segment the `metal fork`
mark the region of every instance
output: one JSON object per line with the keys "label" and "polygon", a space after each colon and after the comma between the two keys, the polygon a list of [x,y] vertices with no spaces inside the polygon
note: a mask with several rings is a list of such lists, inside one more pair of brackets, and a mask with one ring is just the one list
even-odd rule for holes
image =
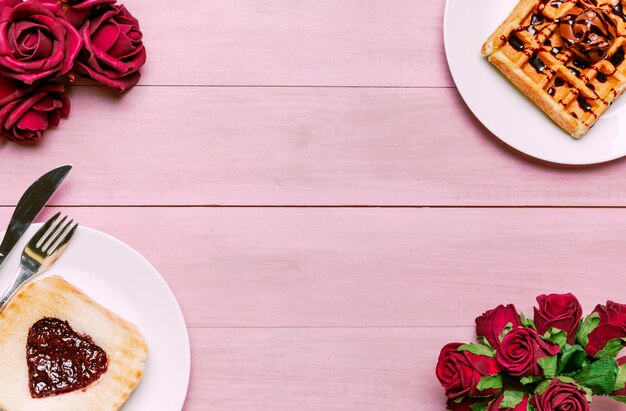
{"label": "metal fork", "polygon": [[21,258],[20,268],[15,280],[9,288],[0,298],[0,310],[15,292],[26,282],[35,276],[42,273],[51,267],[62,253],[76,231],[78,224],[73,224],[73,220],[66,222],[69,217],[65,216],[57,223],[60,213],[57,213],[42,226],[29,241],[23,251]]}

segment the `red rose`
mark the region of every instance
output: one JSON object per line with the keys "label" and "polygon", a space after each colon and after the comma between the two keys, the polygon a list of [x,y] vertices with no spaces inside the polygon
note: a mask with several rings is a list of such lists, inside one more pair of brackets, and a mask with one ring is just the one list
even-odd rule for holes
{"label": "red rose", "polygon": [[114,4],[117,0],[60,0],[64,5],[67,17],[71,24],[78,27],[84,23],[90,12],[106,4]]}
{"label": "red rose", "polygon": [[92,13],[79,29],[80,33],[84,40],[84,46],[77,60],[76,69],[78,73],[108,86],[115,87],[123,91],[134,85],[140,78],[139,70],[144,64],[146,60],[146,51],[142,41],[142,36],[137,19],[132,16],[123,5],[112,5],[101,8],[94,14]]}
{"label": "red rose", "polygon": [[70,110],[70,101],[64,94],[65,89],[62,85],[54,83],[43,84],[38,86],[27,86],[15,81],[0,76],[0,136],[15,141],[37,141],[42,137],[45,130],[50,126],[58,126],[61,117],[67,117]]}
{"label": "red rose", "polygon": [[531,404],[539,411],[589,411],[590,407],[584,392],[580,391],[578,387],[572,384],[565,383],[555,378],[543,393],[534,395],[531,400]]}
{"label": "red rose", "polygon": [[566,332],[568,337],[567,342],[572,345],[575,340],[577,328],[582,316],[582,308],[579,302],[575,296],[571,294],[552,294],[548,295],[543,295],[536,297],[540,308],[534,308],[534,320],[538,333],[541,335],[545,334],[550,328],[555,328]]}
{"label": "red rose", "polygon": [[615,339],[626,338],[626,305],[620,304],[608,300],[606,306],[598,305],[593,312],[599,313],[600,321],[598,327],[591,332],[588,337],[588,344],[586,347],[586,351],[590,356],[594,356],[606,346],[606,344]]}
{"label": "red rose", "polygon": [[60,3],[50,0],[0,0],[0,75],[17,79],[30,85],[39,80],[53,78],[70,71],[82,46],[82,41],[77,31],[67,20],[61,10]]}
{"label": "red rose", "polygon": [[514,329],[521,326],[521,320],[519,314],[513,305],[511,304],[506,306],[501,305],[494,309],[487,312],[475,319],[477,335],[480,336],[485,337],[492,347],[496,348],[500,346],[500,342],[499,337],[508,323],[512,324]]}
{"label": "red rose", "polygon": [[508,333],[504,338],[499,349],[496,354],[498,364],[509,374],[516,377],[527,376],[542,376],[543,372],[538,362],[539,359],[550,356],[555,355],[560,352],[560,347],[544,340],[533,330],[529,328],[518,328]]}
{"label": "red rose", "polygon": [[[514,408],[507,408],[507,410],[518,411],[527,411],[528,407],[528,403],[530,398],[526,395],[524,395],[522,401]],[[485,411],[500,411],[500,405],[504,399],[504,396],[500,396],[491,402]]]}
{"label": "red rose", "polygon": [[458,351],[458,347],[462,345],[461,343],[449,343],[441,351],[437,365],[436,372],[438,378],[445,391],[448,398],[453,399],[466,396],[471,398],[481,396],[496,395],[500,390],[496,389],[492,389],[480,391],[477,387],[478,384],[483,377],[497,375],[500,371],[497,362],[494,358],[473,354],[467,351]]}
{"label": "red rose", "polygon": [[[626,397],[626,387],[623,388],[618,390],[613,391],[610,395],[615,396]],[[616,360],[619,367],[625,364],[626,364],[626,357],[622,357]]]}

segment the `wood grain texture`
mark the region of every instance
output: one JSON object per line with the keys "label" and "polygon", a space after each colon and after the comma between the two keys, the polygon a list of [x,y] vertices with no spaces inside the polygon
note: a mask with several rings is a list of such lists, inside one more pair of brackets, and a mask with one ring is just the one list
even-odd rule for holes
{"label": "wood grain texture", "polygon": [[63,163],[72,162],[77,167],[68,179],[61,204],[78,205],[396,205],[513,206],[526,205],[571,206],[626,206],[624,162],[587,169],[560,169],[534,164],[513,154],[494,141],[467,110],[454,89],[202,88],[155,87],[137,88],[120,98],[101,88],[76,87],[71,94],[74,104],[71,117],[49,133],[40,145],[26,147],[8,143],[0,144],[0,175],[10,175],[0,192],[0,204],[15,204],[20,194],[39,173]]}
{"label": "wood grain texture", "polygon": [[[66,210],[81,224],[102,230],[127,242],[154,263],[171,286],[181,305],[190,327],[343,327],[472,326],[477,315],[502,303],[514,303],[530,316],[536,295],[549,292],[573,292],[580,298],[586,311],[607,300],[624,301],[626,286],[622,280],[625,265],[626,213],[622,210],[568,209],[400,209],[202,208],[81,208]],[[0,219],[6,222],[10,209],[2,208]],[[56,210],[48,209],[42,219]]]}
{"label": "wood grain texture", "polygon": [[445,61],[442,36],[442,15],[444,0],[419,1],[401,0],[299,0],[227,0],[170,2],[165,0],[125,0],[125,4],[140,21],[150,59],[143,71],[142,85],[231,85],[326,86],[387,86],[416,87],[451,86],[452,82]]}
{"label": "wood grain texture", "polygon": [[[305,411],[443,411],[445,407],[445,396],[433,373],[440,348],[450,341],[470,341],[475,336],[473,327],[420,328],[292,329],[191,329],[194,364],[191,385],[185,411],[220,411],[224,410],[253,411],[263,410],[284,411],[300,410]],[[603,398],[596,398],[591,411],[617,411],[626,409],[626,405]]]}

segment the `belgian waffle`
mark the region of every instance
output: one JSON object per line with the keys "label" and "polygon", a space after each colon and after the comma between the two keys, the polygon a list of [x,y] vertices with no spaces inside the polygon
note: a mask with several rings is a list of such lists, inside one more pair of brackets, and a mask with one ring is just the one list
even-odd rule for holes
{"label": "belgian waffle", "polygon": [[[482,53],[495,66],[517,87],[536,104],[563,129],[576,138],[582,137],[609,106],[626,88],[626,65],[625,61],[626,38],[626,0],[521,0],[509,16],[488,39],[482,47]],[[583,44],[574,44],[562,33],[569,28],[563,26],[568,22],[577,30],[589,22],[581,17],[576,24],[571,22],[582,9],[595,11],[600,17],[611,20],[604,22],[609,29],[604,46],[584,55]],[[592,41],[598,41],[597,28],[593,27],[589,31]],[[575,26],[581,22],[582,26]]]}

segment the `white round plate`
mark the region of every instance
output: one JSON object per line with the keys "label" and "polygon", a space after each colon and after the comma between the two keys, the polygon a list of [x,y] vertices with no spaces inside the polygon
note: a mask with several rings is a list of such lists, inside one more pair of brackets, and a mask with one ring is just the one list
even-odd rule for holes
{"label": "white round plate", "polygon": [[[140,411],[151,410],[178,411],[182,409],[188,388],[190,372],[190,348],[186,325],[177,301],[163,278],[147,260],[126,244],[102,232],[81,226],[59,260],[43,275],[59,275],[83,291],[98,303],[138,326],[146,339],[150,352],[141,383],[122,409],[126,411]],[[18,270],[20,255],[26,243],[42,224],[33,224],[0,269],[0,289],[4,291],[13,280]]]}
{"label": "white round plate", "polygon": [[483,43],[512,11],[519,0],[447,0],[444,15],[444,44],[449,67],[460,94],[476,117],[495,135],[510,146],[533,157],[555,163],[577,165],[601,163],[626,156],[626,98],[620,97],[600,118],[589,132],[580,140],[575,140],[560,128],[481,55],[480,50]]}

